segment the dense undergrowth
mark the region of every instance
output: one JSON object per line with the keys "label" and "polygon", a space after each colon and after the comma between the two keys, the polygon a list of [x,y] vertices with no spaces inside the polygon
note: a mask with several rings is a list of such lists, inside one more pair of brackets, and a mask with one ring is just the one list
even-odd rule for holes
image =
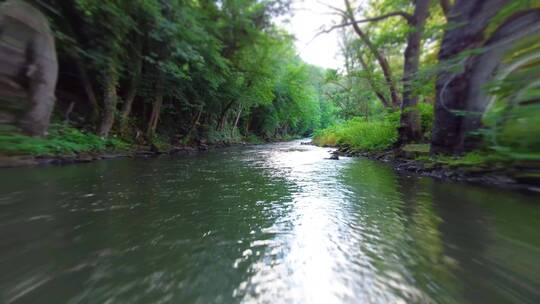
{"label": "dense undergrowth", "polygon": [[[531,122],[538,119],[536,115],[537,111],[532,110],[525,112],[518,108],[513,115],[508,115],[503,124],[496,124],[491,121],[498,119],[496,109],[487,112],[483,120],[485,127],[478,134],[479,145],[475,150],[461,155],[429,155],[430,149],[429,141],[434,118],[432,105],[424,103],[419,105],[424,140],[416,144],[410,144],[400,148],[405,155],[428,164],[436,164],[451,168],[466,168],[474,169],[489,168],[495,170],[503,168],[509,168],[516,164],[526,164],[530,166],[532,162],[540,160],[540,141],[537,135],[536,129],[539,125]],[[351,152],[367,151],[374,152],[389,150],[395,146],[398,137],[399,117],[399,112],[382,112],[370,118],[357,117],[314,132],[313,143],[320,146],[339,147],[345,147]]]}
{"label": "dense undergrowth", "polygon": [[[113,136],[106,138],[101,137],[92,132],[82,130],[64,123],[53,123],[50,127],[47,135],[43,137],[33,137],[24,135],[19,132],[10,132],[10,130],[3,130],[0,133],[0,154],[11,156],[21,155],[42,156],[65,156],[83,153],[126,152],[132,152],[138,149],[138,145],[125,138]],[[217,131],[212,128],[201,142],[210,145],[231,145],[243,143],[256,144],[261,144],[268,141],[252,133],[247,136],[243,136],[238,129],[226,128],[223,131]],[[168,137],[160,135],[156,135],[148,142],[157,150],[163,152],[167,152],[176,145],[196,145],[202,143],[196,143],[185,139],[173,144]],[[299,138],[299,136],[287,135],[273,137],[271,141],[285,141]]]}
{"label": "dense undergrowth", "polygon": [[44,137],[32,137],[20,134],[16,132],[2,132],[0,135],[0,153],[8,155],[25,155],[44,156],[67,155],[85,152],[122,151],[126,151],[132,149],[132,144],[126,142],[115,137],[103,138],[98,136],[93,133],[84,131],[65,124],[56,123],[51,125],[48,135]]}
{"label": "dense undergrowth", "polygon": [[[382,112],[368,118],[364,117],[355,117],[349,120],[331,126],[325,129],[316,131],[313,137],[314,144],[322,146],[342,147],[346,147],[353,151],[381,151],[391,148],[396,142],[398,138],[398,131],[400,116],[400,112]],[[433,105],[424,103],[419,105],[420,113],[421,111],[422,129],[425,139],[430,137],[433,118]]]}

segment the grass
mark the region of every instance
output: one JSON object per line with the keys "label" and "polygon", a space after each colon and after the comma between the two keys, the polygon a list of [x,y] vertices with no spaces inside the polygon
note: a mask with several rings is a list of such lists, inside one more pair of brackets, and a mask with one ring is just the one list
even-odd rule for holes
{"label": "grass", "polygon": [[403,146],[401,149],[406,152],[416,153],[423,154],[428,154],[430,151],[430,145],[428,144],[410,144]]}
{"label": "grass", "polygon": [[0,153],[8,155],[26,155],[43,156],[66,155],[75,154],[83,152],[96,152],[112,150],[113,151],[124,151],[130,149],[131,145],[117,138],[111,138],[105,139],[91,133],[85,132],[63,124],[52,124],[49,129],[49,133],[46,137],[40,138],[27,136],[13,132],[4,132],[0,133]]}
{"label": "grass", "polygon": [[507,166],[512,160],[496,152],[484,151],[474,151],[461,156],[451,156],[443,155],[431,156],[423,155],[416,158],[416,159],[425,163],[442,165],[451,168],[462,168],[466,169],[483,168],[495,168],[501,166]]}
{"label": "grass", "polygon": [[264,143],[264,140],[263,140],[257,136],[253,134],[251,134],[245,137],[244,136],[244,140],[248,143],[253,144],[260,144]]}
{"label": "grass", "polygon": [[313,141],[316,145],[323,146],[346,146],[354,150],[361,150],[372,151],[383,150],[391,147],[397,139],[397,130],[399,123],[399,113],[396,112],[383,115],[383,116],[368,120],[364,118],[354,118],[341,124],[335,125],[323,130],[315,131]]}
{"label": "grass", "polygon": [[[346,146],[352,150],[361,151],[379,151],[391,148],[396,142],[398,138],[398,131],[400,116],[400,112],[387,112],[368,118],[357,117],[340,124],[334,125],[328,128],[315,132],[313,141],[316,145],[323,146]],[[421,103],[417,105],[421,116],[422,131],[425,138],[430,138],[434,114],[432,105],[427,103]]]}

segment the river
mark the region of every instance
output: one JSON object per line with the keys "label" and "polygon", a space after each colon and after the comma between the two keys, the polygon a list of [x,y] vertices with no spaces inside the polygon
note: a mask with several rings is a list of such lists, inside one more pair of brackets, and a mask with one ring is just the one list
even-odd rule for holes
{"label": "river", "polygon": [[0,303],[540,303],[540,197],[536,195],[441,181],[396,173],[387,165],[364,159],[327,160],[328,149],[300,145],[300,141],[221,150],[193,156],[111,160],[75,165],[0,170]]}

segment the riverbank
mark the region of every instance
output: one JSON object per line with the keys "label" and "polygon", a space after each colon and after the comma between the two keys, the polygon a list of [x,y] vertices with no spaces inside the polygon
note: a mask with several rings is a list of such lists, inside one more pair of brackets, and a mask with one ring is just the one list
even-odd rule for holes
{"label": "riverbank", "polygon": [[59,165],[79,163],[86,163],[104,159],[132,157],[153,157],[161,155],[188,155],[231,146],[242,146],[279,141],[286,141],[300,138],[301,137],[288,135],[274,138],[260,138],[252,134],[248,136],[242,136],[238,133],[224,132],[214,134],[205,138],[168,138],[156,136],[150,140],[140,137],[133,139],[117,136],[101,137],[91,131],[76,128],[64,123],[52,123],[47,135],[43,137],[33,137],[24,135],[8,129],[0,129],[0,168],[42,165]]}
{"label": "riverbank", "polygon": [[9,168],[29,166],[50,165],[62,165],[82,163],[87,163],[102,160],[120,158],[147,158],[156,157],[162,155],[190,155],[232,146],[246,146],[254,143],[245,142],[237,142],[233,143],[220,143],[212,144],[200,143],[196,145],[184,145],[170,146],[165,149],[160,149],[154,145],[134,146],[128,149],[122,150],[83,151],[75,153],[51,155],[0,155],[0,168]]}
{"label": "riverbank", "polygon": [[396,150],[391,149],[380,151],[362,151],[352,150],[343,146],[337,148],[332,154],[334,155],[352,157],[362,157],[390,164],[396,170],[444,180],[449,180],[489,186],[501,187],[516,190],[522,190],[536,192],[540,192],[540,162],[527,161],[503,163],[503,162],[483,163],[481,159],[475,160],[464,158],[463,159],[446,157],[434,158],[428,156],[429,151],[425,145],[411,145],[410,149],[407,145],[404,149]]}

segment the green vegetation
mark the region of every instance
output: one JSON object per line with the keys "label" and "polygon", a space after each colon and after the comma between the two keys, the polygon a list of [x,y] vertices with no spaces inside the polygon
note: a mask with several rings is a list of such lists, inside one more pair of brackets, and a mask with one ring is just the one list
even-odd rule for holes
{"label": "green vegetation", "polygon": [[61,124],[53,124],[49,129],[49,133],[45,138],[30,137],[12,132],[1,132],[0,137],[1,146],[0,152],[10,155],[15,154],[42,155],[47,155],[51,156],[58,155],[67,155],[85,152],[114,151],[125,151],[131,149],[131,145],[119,139],[112,137],[105,139],[98,136],[90,132],[85,132],[69,126]]}
{"label": "green vegetation", "polygon": [[[540,160],[540,108],[538,102],[540,98],[540,68],[538,35],[518,35],[514,30],[512,39],[504,38],[505,27],[539,24],[538,5],[526,0],[514,1],[504,4],[487,1],[456,2],[448,1],[422,1],[372,0],[360,5],[364,19],[355,18],[357,1],[344,0],[345,8],[333,7],[334,12],[342,16],[344,21],[342,25],[334,25],[325,31],[342,28],[342,53],[345,58],[345,70],[326,71],[326,94],[336,107],[337,120],[327,128],[315,132],[313,142],[318,145],[342,147],[349,151],[380,151],[399,148],[403,155],[451,167],[486,167],[511,166],[517,162],[522,166],[534,166],[534,162]],[[456,25],[454,16],[473,14],[479,15],[459,22],[484,24],[475,35],[483,39],[469,45],[452,42],[463,40],[467,27]],[[483,15],[485,7],[500,5],[491,15]],[[412,33],[422,33],[417,47]],[[411,63],[418,59],[417,70]],[[450,9],[460,13],[450,14]],[[478,77],[472,82],[469,77]]]}
{"label": "green vegetation", "polygon": [[[47,15],[55,34],[60,68],[53,127],[46,138],[29,138],[14,132],[2,132],[0,143],[2,152],[10,154],[61,154],[145,146],[165,150],[175,146],[274,141],[313,135],[314,143],[325,146],[341,146],[353,151],[377,151],[399,148],[412,155],[431,153],[452,156],[437,156],[441,162],[468,164],[486,162],[536,161],[540,159],[539,81],[540,69],[538,36],[513,30],[511,39],[506,39],[508,29],[529,28],[539,23],[538,5],[528,0],[512,1],[506,4],[496,0],[446,1],[371,0],[364,2],[344,0],[342,5],[327,7],[341,17],[341,24],[321,25],[322,33],[340,29],[344,68],[327,70],[307,64],[298,57],[293,37],[274,23],[275,18],[289,16],[291,0],[163,1],[159,0],[113,1],[97,2],[93,0],[29,0]],[[364,19],[357,17],[360,9]]]}
{"label": "green vegetation", "polygon": [[220,144],[284,139],[309,135],[316,129],[327,126],[332,120],[331,105],[320,88],[324,86],[324,70],[304,63],[297,55],[292,37],[274,24],[274,17],[288,15],[290,1],[230,0],[217,2],[213,1],[157,0],[111,1],[78,0],[74,1],[40,0],[31,2],[48,16],[55,34],[60,68],[53,122],[66,121],[66,126],[61,129],[56,125],[49,131],[50,135],[40,139],[24,137],[13,132],[5,132],[0,138],[0,145],[6,154],[53,154],[108,149],[116,140],[165,149],[175,145]]}
{"label": "green vegetation", "polygon": [[[356,117],[346,121],[315,132],[313,141],[316,145],[327,146],[337,146],[346,147],[352,151],[358,151],[362,150],[371,151],[378,151],[390,149],[396,144],[398,137],[398,132],[400,116],[400,112],[383,112],[370,117]],[[433,107],[429,104],[419,104],[421,115],[421,122],[423,137],[428,138],[430,137],[433,118]]]}
{"label": "green vegetation", "polygon": [[345,146],[353,150],[366,150],[370,151],[377,150],[383,150],[392,146],[397,141],[397,128],[399,125],[399,112],[394,112],[376,117],[369,120],[360,117],[349,120],[341,124],[335,125],[323,130],[317,132],[314,136],[313,142],[318,145],[327,146]]}

